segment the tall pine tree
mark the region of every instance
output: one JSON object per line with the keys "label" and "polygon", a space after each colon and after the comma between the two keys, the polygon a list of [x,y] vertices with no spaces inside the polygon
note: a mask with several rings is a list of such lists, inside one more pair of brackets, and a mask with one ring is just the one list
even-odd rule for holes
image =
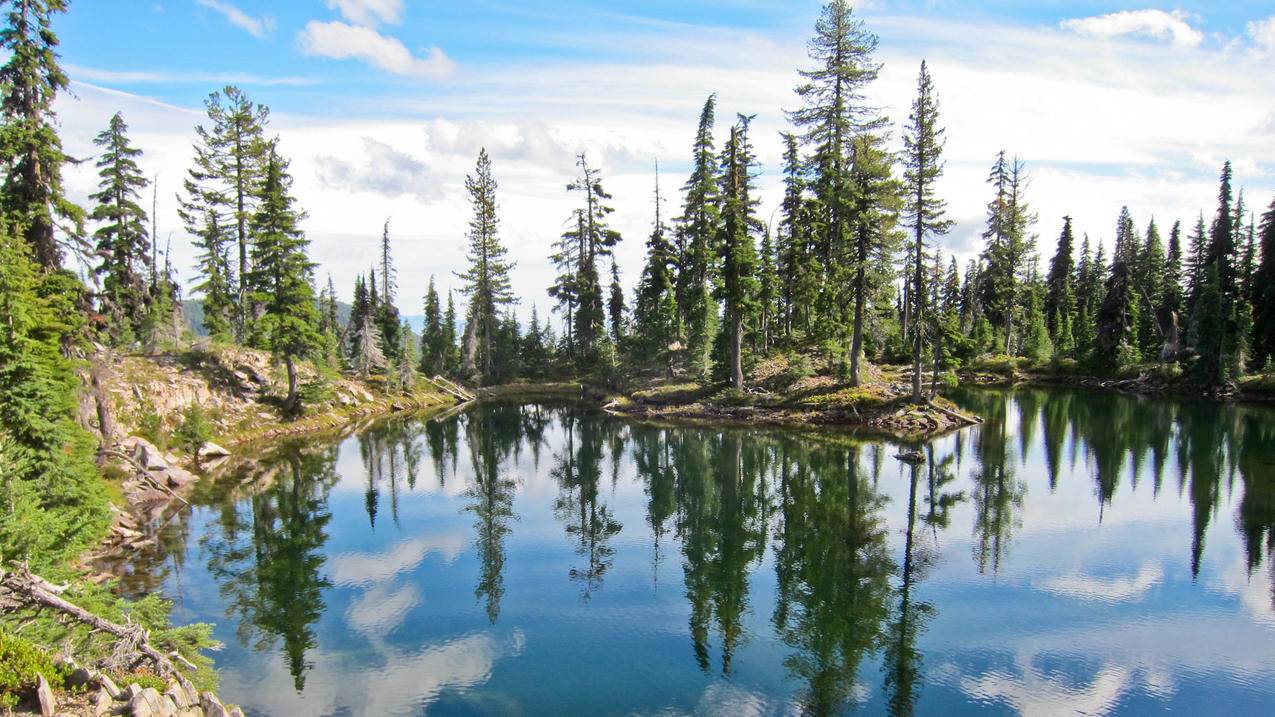
{"label": "tall pine tree", "polygon": [[469,299],[463,357],[462,373],[485,380],[495,375],[496,363],[494,349],[501,308],[514,302],[509,276],[514,264],[507,259],[507,251],[498,237],[497,183],[492,173],[490,160],[485,148],[480,150],[474,173],[466,177],[466,185],[473,214],[469,224],[468,270],[457,275],[464,283],[462,291]]}
{"label": "tall pine tree", "polygon": [[89,218],[101,224],[93,235],[100,263],[93,270],[102,279],[101,310],[110,318],[109,335],[117,342],[137,335],[147,312],[148,296],[146,266],[150,248],[146,213],[140,204],[140,193],[149,183],[136,162],[143,152],[132,146],[127,135],[127,126],[119,112],[111,118],[108,128],[95,137],[94,142],[101,150],[96,165],[99,171],[99,191],[90,197],[96,204]]}

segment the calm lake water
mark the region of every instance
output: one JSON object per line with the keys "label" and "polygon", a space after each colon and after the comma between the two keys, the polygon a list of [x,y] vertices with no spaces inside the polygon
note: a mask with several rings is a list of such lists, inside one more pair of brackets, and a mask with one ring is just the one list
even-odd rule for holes
{"label": "calm lake water", "polygon": [[290,445],[201,486],[195,508],[166,529],[163,556],[136,564],[131,589],[161,589],[176,601],[176,620],[216,622],[223,697],[262,717],[334,715],[1026,714],[1274,714],[1275,689],[1275,410],[1070,392],[1028,391],[966,393],[960,401],[988,421],[925,447],[930,460],[917,467],[896,460],[897,446],[868,440],[752,430],[651,427],[564,405],[484,405],[442,420],[395,420],[342,440]]}

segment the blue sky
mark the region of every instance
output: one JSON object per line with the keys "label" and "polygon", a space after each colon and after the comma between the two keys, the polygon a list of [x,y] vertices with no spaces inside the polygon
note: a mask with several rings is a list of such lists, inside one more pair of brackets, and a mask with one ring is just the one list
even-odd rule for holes
{"label": "blue sky", "polygon": [[[719,133],[740,112],[755,114],[767,218],[778,200],[778,139],[820,2],[747,0],[624,2],[547,1],[329,0],[270,2],[262,0],[72,0],[70,12],[56,22],[76,96],[58,105],[71,151],[91,155],[90,138],[120,109],[146,155],[146,170],[160,175],[160,236],[172,235],[174,262],[188,276],[192,253],[176,218],[174,192],[186,167],[202,101],[211,90],[232,81],[272,109],[272,126],[291,159],[316,256],[343,292],[372,260],[381,223],[392,216],[406,308],[417,302],[430,273],[446,286],[463,262],[461,242],[467,211],[461,187],[479,145],[489,147],[501,185],[503,233],[519,263],[514,288],[545,310],[548,248],[573,206],[564,190],[579,150],[603,167],[626,241],[619,254],[628,285],[636,278],[650,218],[654,163],[660,161],[666,197],[681,183],[698,107],[710,92],[720,92]],[[886,66],[871,98],[898,124],[906,113],[919,60],[930,61],[948,125],[948,171],[943,188],[958,226],[942,248],[965,259],[977,252],[988,164],[1000,148],[1021,154],[1031,170],[1041,252],[1050,253],[1064,213],[1097,240],[1109,240],[1120,205],[1128,203],[1139,223],[1189,221],[1212,202],[1214,178],[1223,159],[1232,158],[1252,204],[1265,208],[1275,190],[1275,3],[1251,1],[1161,3],[872,0],[857,10],[881,40],[878,57]],[[72,191],[86,196],[94,180],[86,166],[67,178]]]}

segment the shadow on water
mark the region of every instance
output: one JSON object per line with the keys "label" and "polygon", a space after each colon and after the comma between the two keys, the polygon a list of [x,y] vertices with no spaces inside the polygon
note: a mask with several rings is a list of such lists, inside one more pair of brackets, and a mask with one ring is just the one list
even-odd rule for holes
{"label": "shadow on water", "polygon": [[[128,589],[182,591],[183,572],[198,572],[217,586],[219,612],[195,614],[233,632],[238,650],[222,666],[231,673],[252,654],[281,655],[298,696],[309,694],[307,677],[328,682],[350,679],[314,651],[359,653],[344,636],[320,639],[317,627],[340,590],[330,570],[333,513],[348,510],[336,494],[356,484],[367,531],[342,522],[361,544],[391,550],[418,529],[423,506],[464,517],[465,557],[412,563],[406,578],[431,584],[454,578],[471,563],[472,605],[437,598],[454,637],[516,628],[529,647],[505,674],[488,664],[460,688],[407,699],[408,714],[435,699],[437,708],[511,703],[528,712],[557,709],[697,711],[727,688],[748,693],[766,712],[910,714],[939,709],[957,714],[993,704],[1030,712],[1030,697],[984,686],[1006,676],[958,649],[958,626],[943,613],[980,614],[978,589],[1018,601],[1010,591],[1039,584],[1044,537],[1034,524],[1065,506],[1069,518],[1052,529],[1079,536],[1102,528],[1113,513],[1137,521],[1123,506],[1184,502],[1182,560],[1193,584],[1203,578],[1212,540],[1238,542],[1249,582],[1263,567],[1275,576],[1275,415],[1267,408],[1132,398],[1067,391],[964,391],[958,401],[986,422],[924,446],[925,462],[902,464],[883,443],[739,429],[670,428],[633,424],[574,406],[491,404],[435,421],[391,420],[372,426],[343,444],[283,443],[259,459],[241,461],[200,487],[194,511],[178,517],[162,532],[164,555],[134,562]],[[621,666],[535,664],[534,637],[552,643],[556,632],[625,654]],[[650,676],[619,692],[577,703],[555,684],[569,668],[609,681],[608,669]],[[672,644],[622,622],[636,613],[655,621],[685,620]],[[433,651],[446,637],[400,616],[382,638],[403,632]],[[565,587],[575,596],[575,606],[531,601],[525,595],[562,595]],[[1105,709],[1131,699],[1171,699],[1124,688]],[[1051,706],[1067,709],[1081,692],[1069,686]],[[550,561],[551,571],[511,571],[511,566]],[[608,610],[617,610],[615,621],[575,620]],[[1203,588],[1176,587],[1192,600],[1205,601]],[[359,713],[359,705],[335,698],[332,707]],[[480,623],[461,619],[472,606],[481,612]],[[1262,614],[1275,615],[1275,587]],[[1071,489],[1088,481],[1088,501]],[[669,604],[663,580],[681,599]],[[1246,685],[1268,700],[1275,691]],[[1022,625],[1024,640],[1040,626]],[[1084,682],[1083,669],[1064,678]],[[541,529],[556,524],[557,539]]]}

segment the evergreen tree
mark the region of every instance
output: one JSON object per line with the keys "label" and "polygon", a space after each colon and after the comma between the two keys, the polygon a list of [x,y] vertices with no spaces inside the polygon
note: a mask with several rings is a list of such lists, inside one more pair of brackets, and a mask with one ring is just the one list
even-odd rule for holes
{"label": "evergreen tree", "polygon": [[399,311],[394,302],[397,289],[396,274],[393,264],[389,230],[390,219],[386,218],[383,228],[379,266],[381,281],[378,310],[376,319],[382,338],[382,345],[389,361],[397,363],[400,357],[403,333],[400,324],[401,320]]}
{"label": "evergreen tree", "polygon": [[983,235],[988,243],[983,256],[987,268],[982,276],[982,304],[992,323],[1003,331],[1004,353],[1014,355],[1014,319],[1020,313],[1022,297],[1020,291],[1027,258],[1034,249],[1034,238],[1028,234],[1035,219],[1023,198],[1026,180],[1024,164],[1017,158],[1009,160],[1003,150],[998,156],[987,181],[995,188],[996,195],[988,207],[987,228]]}
{"label": "evergreen tree", "polygon": [[1231,165],[1228,161],[1224,166],[1220,177],[1219,206],[1209,233],[1208,243],[1203,252],[1203,272],[1199,303],[1192,311],[1194,344],[1199,357],[1196,364],[1196,378],[1208,385],[1220,385],[1234,376],[1233,369],[1241,352],[1237,335],[1239,329],[1236,310],[1236,300],[1239,290],[1236,263],[1236,240]]}
{"label": "evergreen tree", "polygon": [[[266,140],[265,133],[269,112],[263,105],[254,105],[238,87],[228,86],[221,91],[211,93],[205,104],[209,125],[196,127],[193,164],[184,183],[184,196],[181,201],[182,214],[202,222],[208,211],[216,212],[219,221],[230,228],[238,253],[238,265],[234,275],[236,282],[236,314],[234,318],[234,335],[237,340],[244,341],[249,337],[248,293],[249,255],[254,238],[251,234],[251,221],[264,195],[262,189],[272,143]],[[199,231],[187,219],[187,229],[192,233]]]}
{"label": "evergreen tree", "polygon": [[371,311],[366,284],[363,275],[356,276],[352,297],[351,308],[347,326],[349,334],[349,356],[351,365],[358,365],[363,353],[364,325],[371,317]]}
{"label": "evergreen tree", "polygon": [[585,153],[578,155],[579,178],[567,185],[567,190],[583,194],[584,205],[576,215],[577,223],[575,257],[577,264],[573,285],[576,305],[573,330],[577,348],[577,359],[581,368],[591,365],[597,358],[598,341],[606,335],[605,314],[606,309],[597,264],[600,258],[611,256],[614,247],[621,239],[620,233],[608,227],[608,217],[615,210],[606,203],[612,196],[603,189],[600,171],[589,165]]}
{"label": "evergreen tree", "polygon": [[424,322],[421,337],[421,371],[427,376],[435,376],[443,373],[447,356],[447,336],[443,324],[442,308],[435,284],[435,278],[431,275],[428,286],[424,309]]}
{"label": "evergreen tree", "polygon": [[904,136],[904,180],[906,187],[903,209],[907,225],[912,229],[911,285],[912,301],[907,310],[911,314],[913,366],[912,401],[922,401],[922,357],[925,329],[925,322],[929,321],[925,280],[925,240],[927,235],[942,236],[949,232],[953,224],[946,216],[946,201],[938,197],[936,185],[945,170],[942,155],[945,147],[944,130],[939,124],[940,116],[938,103],[926,62],[922,61],[917,84],[917,92]]}
{"label": "evergreen tree", "polygon": [[819,275],[811,244],[811,200],[806,195],[806,168],[801,156],[798,137],[791,133],[786,133],[782,135],[784,142],[784,195],[780,209],[781,217],[776,237],[785,333],[790,334],[796,327],[808,332],[811,326],[811,313],[819,293]]}
{"label": "evergreen tree", "polygon": [[[879,153],[871,139],[860,140],[860,135],[873,136],[886,122],[866,100],[866,88],[877,79],[881,65],[872,59],[879,41],[853,13],[851,4],[845,0],[833,0],[824,6],[808,46],[813,68],[799,72],[804,81],[795,89],[803,106],[789,113],[790,120],[802,133],[802,141],[812,151],[811,164],[815,174],[811,187],[816,201],[815,225],[820,229],[813,242],[815,264],[821,271],[816,330],[822,341],[835,340],[842,331],[846,280],[849,276],[859,289],[868,285],[861,238],[854,224],[854,214],[861,213],[863,202],[855,202],[868,188],[854,185],[854,173],[881,163],[873,155]],[[861,348],[865,297],[857,296],[855,302],[854,352]],[[858,354],[851,357],[853,381],[857,381]]]}
{"label": "evergreen tree", "polygon": [[738,123],[732,128],[720,162],[723,171],[719,190],[722,200],[720,235],[716,243],[720,254],[722,280],[719,294],[724,302],[728,345],[727,356],[731,385],[738,390],[744,387],[743,358],[744,325],[757,306],[757,259],[754,232],[761,226],[754,213],[759,200],[754,197],[753,174],[756,159],[747,133],[751,118],[740,115]]}
{"label": "evergreen tree", "polygon": [[693,164],[691,174],[683,188],[685,197],[681,216],[676,219],[679,261],[676,288],[681,324],[685,329],[687,369],[695,378],[706,378],[710,369],[710,354],[717,332],[717,306],[712,300],[712,284],[716,281],[715,250],[714,242],[718,233],[719,215],[718,157],[714,149],[713,129],[715,124],[716,98],[715,94],[708,97],[701,111],[693,146]]}
{"label": "evergreen tree", "polygon": [[616,347],[620,346],[624,333],[624,321],[625,305],[618,265],[613,254],[611,261],[611,281],[608,302],[608,312],[611,340]]}
{"label": "evergreen tree", "polygon": [[309,356],[323,344],[318,330],[319,316],[312,283],[313,265],[307,254],[308,241],[298,225],[305,214],[295,207],[290,191],[292,181],[286,160],[279,156],[274,142],[267,150],[259,204],[250,222],[254,238],[252,248],[252,268],[245,283],[250,289],[250,300],[261,309],[255,332],[274,356],[285,364],[288,381],[288,392],[284,402],[285,411],[294,412],[299,408],[298,380],[296,362]]}
{"label": "evergreen tree", "polygon": [[1161,321],[1162,308],[1165,301],[1165,288],[1164,284],[1167,258],[1164,245],[1154,218],[1149,225],[1137,266],[1136,280],[1138,301],[1141,305],[1137,330],[1138,344],[1144,357],[1161,355],[1165,342],[1166,332]]}
{"label": "evergreen tree", "polygon": [[449,288],[446,310],[444,316],[444,345],[445,349],[444,368],[444,376],[455,376],[459,374],[461,364],[459,347],[457,343],[457,333],[458,317],[454,302],[454,295]]}
{"label": "evergreen tree", "polygon": [[469,226],[468,270],[456,276],[466,283],[462,290],[469,300],[462,372],[466,375],[486,379],[493,376],[496,368],[494,346],[501,308],[514,302],[509,276],[514,264],[506,259],[507,251],[498,238],[497,183],[491,172],[490,160],[484,148],[480,150],[474,174],[467,176],[466,185],[473,213]]}
{"label": "evergreen tree", "polygon": [[9,55],[0,69],[0,87],[4,88],[0,109],[0,162],[5,168],[3,191],[0,196],[4,212],[13,231],[23,236],[31,247],[33,260],[47,272],[62,268],[63,241],[69,241],[76,252],[84,250],[83,210],[66,197],[62,179],[62,165],[71,160],[63,151],[53,107],[57,94],[68,89],[69,80],[59,64],[58,39],[52,28],[53,16],[66,11],[66,0],[10,0],[4,26],[0,31],[0,48]]}
{"label": "evergreen tree", "polygon": [[1046,319],[1044,299],[1045,288],[1038,276],[1034,276],[1027,289],[1029,297],[1026,315],[1026,328],[1023,353],[1028,359],[1037,364],[1047,363],[1053,356],[1055,348],[1049,333]]}
{"label": "evergreen tree", "polygon": [[1070,312],[1074,311],[1074,283],[1076,276],[1074,257],[1074,239],[1072,218],[1065,215],[1063,229],[1060,235],[1055,253],[1050,262],[1046,283],[1046,293],[1044,301],[1044,308],[1047,328],[1051,337],[1057,340],[1061,337],[1060,324],[1070,321]]}
{"label": "evergreen tree", "polygon": [[95,137],[94,144],[102,149],[95,166],[99,169],[99,192],[89,196],[96,204],[89,218],[101,224],[93,235],[100,263],[93,270],[102,282],[101,309],[110,319],[109,335],[117,343],[122,343],[137,334],[146,312],[148,299],[145,270],[150,249],[146,213],[139,203],[140,193],[149,183],[136,162],[142,151],[131,146],[127,134],[127,126],[119,112],[112,117],[108,127]]}
{"label": "evergreen tree", "polygon": [[[863,134],[856,138],[852,156],[850,182],[856,189],[853,201],[848,208],[853,230],[851,243],[846,249],[845,282],[838,273],[836,284],[846,287],[853,300],[853,319],[849,351],[849,382],[856,387],[860,384],[867,302],[867,298],[889,282],[895,254],[900,240],[896,228],[902,188],[893,175],[890,158],[878,136]],[[850,301],[838,301],[843,306]]]}
{"label": "evergreen tree", "polygon": [[554,310],[562,312],[564,325],[566,331],[564,336],[568,353],[574,357],[574,329],[576,308],[579,300],[578,282],[579,278],[581,239],[585,233],[583,211],[575,209],[569,222],[569,229],[561,234],[554,244],[550,259],[557,272],[554,282],[548,289],[548,294],[558,302]]}
{"label": "evergreen tree", "polygon": [[1184,307],[1183,284],[1183,258],[1181,230],[1181,221],[1175,223],[1171,231],[1162,281],[1162,301],[1157,315],[1159,323],[1165,333],[1161,360],[1171,360],[1180,350],[1180,317]]}
{"label": "evergreen tree", "polygon": [[769,355],[774,337],[774,327],[777,317],[782,315],[781,300],[781,285],[778,272],[778,264],[770,226],[765,226],[762,235],[759,253],[758,286],[758,301],[759,305],[758,330],[762,353]]}
{"label": "evergreen tree", "polygon": [[1262,218],[1260,230],[1260,259],[1254,274],[1252,299],[1254,310],[1254,322],[1251,367],[1256,370],[1267,370],[1275,361],[1275,199]]}
{"label": "evergreen tree", "polygon": [[195,244],[200,253],[197,258],[197,278],[192,290],[201,293],[203,300],[203,325],[209,336],[216,340],[228,340],[232,335],[234,311],[233,280],[233,269],[230,263],[230,245],[232,240],[219,223],[217,212],[206,208],[203,223],[198,225]]}
{"label": "evergreen tree", "polygon": [[642,354],[667,363],[671,371],[670,346],[678,339],[678,311],[675,281],[676,263],[675,248],[670,240],[668,230],[662,219],[662,206],[657,165],[656,176],[654,224],[648,241],[646,261],[638,286],[633,315],[637,340],[636,349]]}
{"label": "evergreen tree", "polygon": [[1189,314],[1193,316],[1195,312],[1195,307],[1202,288],[1205,263],[1205,255],[1207,248],[1207,229],[1203,215],[1201,212],[1191,235],[1188,239],[1188,249],[1186,279],[1187,287],[1187,301],[1186,306]]}
{"label": "evergreen tree", "polygon": [[72,329],[66,320],[77,315],[74,280],[62,272],[44,273],[32,258],[35,253],[26,236],[18,236],[0,219],[0,361],[0,562],[27,561],[37,572],[79,554],[104,532],[109,521],[108,504],[93,461],[93,440],[76,421],[78,379],[69,360],[62,355],[62,337]]}

